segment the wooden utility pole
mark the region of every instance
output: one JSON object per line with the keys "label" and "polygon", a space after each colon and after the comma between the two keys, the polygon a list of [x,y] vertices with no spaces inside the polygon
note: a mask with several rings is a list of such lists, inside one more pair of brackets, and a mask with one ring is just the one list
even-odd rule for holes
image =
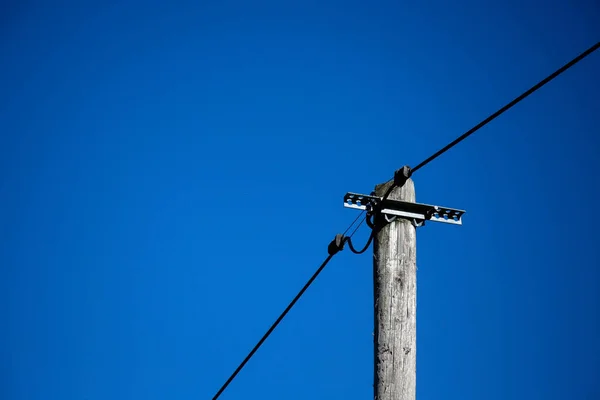
{"label": "wooden utility pole", "polygon": [[[416,394],[416,229],[412,222],[407,219],[398,218],[384,225],[375,237],[373,259],[374,265],[374,313],[375,325],[374,338],[375,360],[375,377],[374,381],[375,400],[415,400]],[[401,188],[396,187],[389,195],[389,200],[399,200],[412,203],[416,202],[414,184],[410,178]],[[375,195],[381,198],[392,183],[376,186]]]}
{"label": "wooden utility pole", "polygon": [[[466,211],[445,207],[416,203],[414,183],[410,178],[412,173],[410,167],[404,166],[395,172],[393,181],[376,186],[375,193],[368,195],[349,192],[344,196],[344,207],[366,211],[366,220],[374,235],[367,244],[374,238],[374,350],[375,355],[374,382],[375,400],[415,400],[416,392],[416,227],[424,225],[426,221],[430,221],[458,225],[462,225],[462,217]],[[352,246],[351,237],[345,239],[353,252],[360,254],[363,250],[358,251]]]}

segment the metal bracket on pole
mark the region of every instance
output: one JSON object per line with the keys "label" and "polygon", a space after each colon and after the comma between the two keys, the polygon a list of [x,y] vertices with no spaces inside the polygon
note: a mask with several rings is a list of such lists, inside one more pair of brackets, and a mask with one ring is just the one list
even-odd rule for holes
{"label": "metal bracket on pole", "polygon": [[379,208],[381,214],[385,215],[395,216],[410,220],[417,226],[421,226],[427,220],[458,225],[462,225],[462,217],[465,211],[451,208],[387,199],[383,201],[381,197],[353,193],[349,192],[344,197],[344,207],[372,212]]}

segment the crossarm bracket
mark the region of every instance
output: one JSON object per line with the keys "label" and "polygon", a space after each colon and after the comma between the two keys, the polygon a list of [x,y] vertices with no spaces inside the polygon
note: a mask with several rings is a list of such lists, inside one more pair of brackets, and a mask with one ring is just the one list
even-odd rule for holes
{"label": "crossarm bracket", "polygon": [[379,207],[382,214],[396,216],[414,221],[425,221],[429,220],[433,221],[458,225],[462,225],[462,217],[465,211],[451,208],[389,199],[382,201],[381,197],[360,194],[349,192],[344,197],[344,207],[372,212]]}

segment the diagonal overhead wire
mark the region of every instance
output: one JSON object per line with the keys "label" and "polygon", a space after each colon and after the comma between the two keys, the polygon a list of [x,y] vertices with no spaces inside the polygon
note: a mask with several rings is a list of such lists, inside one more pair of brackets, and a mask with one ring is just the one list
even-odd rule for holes
{"label": "diagonal overhead wire", "polygon": [[[348,237],[344,236],[356,223],[364,213],[363,210],[341,235],[337,235],[333,242],[330,244],[328,257],[322,263],[298,293],[244,359],[238,366],[214,396],[212,400],[217,400],[224,391],[253,356],[318,276],[337,252],[342,249],[344,244],[348,243],[352,251],[359,254],[367,250],[376,232],[372,231],[368,241],[364,248],[357,251],[352,245],[351,238],[366,220],[366,217],[357,225]],[[407,167],[403,177],[388,188],[383,198],[385,201],[395,186],[401,186],[409,178],[411,174],[420,169],[446,152],[511,108],[595,51],[600,47],[600,41],[594,45],[520,95],[494,113],[441,149],[420,163],[411,170]]]}
{"label": "diagonal overhead wire", "polygon": [[595,51],[600,47],[600,42],[598,42],[558,69],[551,74],[511,101],[497,111],[486,118],[450,143],[417,165],[416,167],[412,168],[412,173],[413,173],[420,169],[450,149],[455,146],[480,129],[529,96],[573,66]]}
{"label": "diagonal overhead wire", "polygon": [[[329,255],[322,263],[302,288],[275,321],[238,366],[217,392],[213,398],[215,400],[219,398],[219,397],[248,362],[253,356],[297,302],[318,276],[337,252],[329,251]],[[360,213],[358,217],[349,225],[342,235],[337,235],[342,239],[338,246],[339,251],[348,238],[344,236],[362,215],[364,213]],[[354,230],[350,236],[351,237],[358,229],[364,221],[364,219]]]}

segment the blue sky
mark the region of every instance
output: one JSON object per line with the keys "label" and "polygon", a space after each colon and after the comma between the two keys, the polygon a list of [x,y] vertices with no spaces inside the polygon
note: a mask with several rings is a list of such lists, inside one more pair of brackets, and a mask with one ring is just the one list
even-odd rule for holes
{"label": "blue sky", "polygon": [[[9,400],[200,399],[211,397],[326,256],[327,243],[356,216],[341,205],[344,192],[369,192],[405,163],[413,166],[600,38],[600,10],[593,1],[432,2],[423,5],[412,2],[126,2],[3,2],[0,14],[0,307],[0,397]],[[431,223],[418,231],[417,395],[419,399],[599,399],[600,278],[595,209],[598,201],[600,86],[600,52],[592,56],[414,176],[418,201],[467,209],[462,228]],[[333,261],[224,394],[221,399],[363,399],[372,397],[372,268],[370,251],[358,257],[344,250]]]}

